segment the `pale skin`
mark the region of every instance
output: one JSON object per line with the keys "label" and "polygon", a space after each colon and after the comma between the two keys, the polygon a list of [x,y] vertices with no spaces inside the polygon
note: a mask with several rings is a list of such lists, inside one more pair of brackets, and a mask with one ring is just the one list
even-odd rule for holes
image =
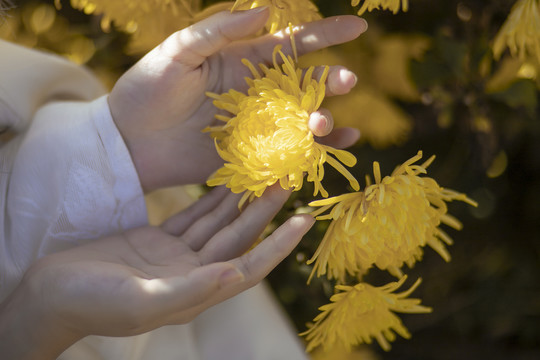
{"label": "pale skin", "polygon": [[29,269],[19,286],[0,306],[0,351],[8,359],[54,359],[73,343],[87,335],[124,336],[137,335],[165,325],[188,323],[207,308],[231,297],[257,284],[284,258],[290,253],[315,221],[310,215],[293,216],[257,246],[248,252],[268,223],[281,208],[290,193],[273,186],[263,197],[257,199],[241,212],[237,208],[239,196],[223,188],[217,188],[180,214],[173,216],[159,227],[143,227],[105,238],[40,259]]}
{"label": "pale skin", "polygon": [[[174,216],[158,227],[143,227],[89,242],[85,245],[39,259],[30,268],[17,288],[0,306],[0,354],[10,359],[54,359],[73,343],[88,335],[127,336],[143,333],[165,325],[188,323],[206,309],[257,284],[284,258],[291,252],[314,222],[310,215],[295,215],[283,224],[261,243],[249,251],[267,225],[287,200],[290,192],[274,186],[240,212],[237,206],[240,196],[222,188],[215,189],[180,214]],[[119,80],[109,96],[111,113],[130,151],[144,190],[150,190],[169,185],[202,182],[221,165],[212,141],[200,130],[213,123],[215,110],[205,91],[224,92],[230,88],[245,89],[243,77],[250,74],[238,60],[245,57],[253,63],[270,63],[275,44],[283,44],[285,52],[290,52],[289,35],[280,34],[242,40],[262,28],[268,15],[267,8],[231,14],[221,13],[174,34],[140,61]],[[342,16],[300,26],[295,36],[300,54],[354,39],[367,29],[365,21],[352,16]],[[360,135],[352,129],[334,129],[331,114],[323,109],[311,115],[309,127],[322,141],[337,147],[345,147],[354,143]],[[355,85],[356,77],[344,67],[332,67],[327,82],[329,95],[345,94]]]}

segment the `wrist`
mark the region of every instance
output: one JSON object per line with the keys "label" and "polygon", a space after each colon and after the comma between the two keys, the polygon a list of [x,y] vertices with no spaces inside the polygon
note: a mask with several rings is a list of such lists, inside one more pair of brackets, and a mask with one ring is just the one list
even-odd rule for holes
{"label": "wrist", "polygon": [[115,126],[122,139],[129,154],[142,188],[145,193],[155,189],[148,182],[145,176],[147,172],[145,169],[149,162],[146,157],[148,150],[152,150],[156,147],[144,148],[146,131],[139,128],[138,123],[133,115],[129,116],[124,113],[121,109],[127,108],[131,110],[134,106],[131,104],[125,104],[122,97],[117,94],[118,92],[114,90],[108,95],[107,100],[112,122]]}
{"label": "wrist", "polygon": [[41,291],[43,284],[38,283],[41,278],[30,271],[23,279],[17,288],[0,305],[0,353],[8,359],[32,360],[37,359],[43,360],[50,359],[55,359],[67,348],[83,337],[71,329],[62,321],[58,317],[52,306],[54,301],[43,296],[44,293],[53,293],[54,291]]}

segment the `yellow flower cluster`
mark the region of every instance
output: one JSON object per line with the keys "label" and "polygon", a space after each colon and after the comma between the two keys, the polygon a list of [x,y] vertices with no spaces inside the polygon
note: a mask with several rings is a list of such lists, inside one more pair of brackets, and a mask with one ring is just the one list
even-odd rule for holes
{"label": "yellow flower cluster", "polygon": [[318,220],[333,219],[319,247],[309,263],[316,261],[311,277],[316,271],[317,277],[327,274],[328,278],[343,282],[348,273],[354,276],[365,273],[374,265],[383,270],[387,270],[396,277],[402,277],[401,267],[406,264],[410,267],[423,256],[423,247],[429,245],[447,261],[451,258],[444,244],[452,244],[450,237],[438,227],[441,223],[457,229],[461,229],[461,223],[447,213],[446,202],[454,200],[464,201],[472,205],[477,205],[464,195],[441,187],[431,178],[418,176],[426,173],[426,169],[435,157],[432,157],[422,165],[413,165],[423,156],[421,152],[394,170],[392,174],[381,180],[379,164],[375,161],[374,166],[375,184],[370,185],[362,192],[351,193],[327,199],[311,202],[309,206],[323,206],[313,214],[318,215],[333,207],[329,214],[317,217]]}
{"label": "yellow flower cluster", "polygon": [[371,344],[373,337],[384,350],[388,351],[390,347],[389,341],[394,341],[396,337],[394,332],[405,338],[410,338],[410,334],[394,312],[409,313],[429,313],[433,309],[420,305],[420,299],[406,299],[420,284],[421,278],[408,290],[397,294],[393,293],[403,285],[407,277],[403,276],[398,282],[394,282],[381,287],[374,287],[366,283],[360,283],[354,286],[336,285],[337,293],[330,298],[331,303],[320,307],[321,313],[314,319],[315,323],[303,334],[309,342],[307,350],[310,351],[321,345],[326,350],[338,346],[342,346],[350,350],[352,346],[364,343]]}
{"label": "yellow flower cluster", "polygon": [[[314,324],[303,335],[307,337],[309,352],[320,345],[326,349],[336,346],[343,346],[347,348],[376,339],[383,349],[389,350],[396,333],[407,339],[411,336],[394,312],[427,313],[432,309],[420,305],[420,299],[406,299],[420,283],[420,278],[409,290],[398,294],[393,293],[406,282],[401,269],[405,263],[411,268],[423,255],[423,249],[427,244],[447,261],[451,258],[445,247],[453,242],[438,225],[445,224],[456,229],[462,228],[459,221],[447,213],[446,202],[456,200],[476,204],[464,195],[441,187],[432,178],[422,177],[434,156],[420,166],[415,164],[422,156],[421,152],[396,169],[391,175],[382,179],[378,163],[374,163],[375,182],[360,193],[358,183],[342,164],[352,166],[357,162],[352,154],[316,143],[307,125],[311,113],[319,108],[324,97],[327,67],[319,81],[312,79],[313,66],[304,71],[296,66],[292,58],[284,55],[277,46],[273,54],[273,69],[261,64],[258,69],[244,58],[243,63],[250,69],[253,79],[247,79],[249,88],[246,94],[232,89],[223,94],[207,94],[214,99],[214,106],[231,114],[215,116],[225,124],[207,129],[215,140],[217,151],[226,163],[207,180],[209,186],[225,185],[238,193],[245,192],[240,205],[262,194],[267,187],[278,182],[285,189],[301,189],[304,179],[314,183],[314,195],[320,192],[324,197],[328,196],[321,183],[324,175],[323,165],[326,161],[346,177],[356,192],[310,203],[311,206],[323,206],[314,213],[318,220],[333,219],[318,249],[309,263],[316,262],[310,277],[325,275],[339,283],[330,304],[322,306]],[[388,271],[401,280],[379,288],[365,283],[349,286],[344,285],[348,275],[360,276],[374,266]],[[365,2],[362,11],[381,6],[385,9],[398,10],[401,2]],[[234,10],[243,5],[277,5],[277,2],[236,1]],[[287,22],[274,22],[267,30],[273,31],[285,26]],[[407,10],[408,3],[404,0],[402,9]],[[321,215],[329,209],[329,214]]]}
{"label": "yellow flower cluster", "polygon": [[[135,32],[140,21],[145,18],[150,18],[154,15],[156,10],[163,12],[169,11],[176,16],[185,16],[190,13],[193,6],[196,0],[188,0],[178,3],[173,0],[148,0],[139,2],[135,2],[130,0],[116,1],[90,0],[70,0],[71,6],[82,11],[87,14],[103,14],[102,21],[102,26],[106,31],[110,29],[111,23],[115,22],[125,30],[129,32]],[[61,7],[60,0],[55,0],[55,4],[57,8]]]}
{"label": "yellow flower cluster", "polygon": [[[262,195],[267,187],[277,183],[286,189],[300,190],[305,180],[314,184],[314,196],[320,193],[326,199],[310,202],[310,206],[321,207],[312,214],[319,220],[330,220],[329,228],[308,264],[314,264],[309,280],[323,276],[338,283],[329,304],[320,307],[321,312],[303,334],[308,342],[308,352],[320,346],[326,349],[336,346],[350,347],[363,343],[370,343],[375,339],[384,350],[389,350],[397,334],[407,339],[411,335],[395,313],[430,313],[432,308],[421,305],[421,300],[407,298],[420,285],[420,278],[408,290],[397,293],[408,277],[403,274],[405,265],[412,268],[424,255],[424,247],[429,246],[446,261],[451,260],[447,246],[452,244],[452,238],[441,229],[442,224],[459,231],[461,223],[448,213],[447,202],[462,201],[473,206],[478,205],[465,195],[442,187],[433,179],[425,176],[434,156],[419,165],[422,155],[421,151],[383,179],[378,162],[373,163],[374,182],[369,181],[362,192],[358,182],[346,168],[356,165],[356,158],[351,153],[317,143],[308,127],[309,116],[320,107],[325,95],[326,68],[320,79],[313,79],[313,66],[303,70],[277,46],[273,53],[273,68],[262,65],[255,66],[247,60],[242,60],[253,76],[246,80],[249,88],[245,94],[232,89],[222,94],[209,93],[216,107],[227,112],[216,116],[223,124],[206,129],[214,139],[217,151],[226,163],[207,180],[210,186],[226,185],[235,193],[245,193],[240,204]],[[272,34],[288,26],[314,21],[322,18],[316,5],[310,0],[241,0],[217,3],[201,12],[203,0],[116,0],[70,0],[71,5],[87,14],[101,15],[101,26],[106,32],[114,25],[132,36],[131,49],[137,51],[148,50],[173,32],[220,10],[236,11],[268,6],[270,14],[265,30]],[[540,0],[517,0],[493,42],[493,56],[498,60],[507,47],[512,55],[522,60],[533,59],[540,63]],[[370,120],[362,130],[364,138],[371,136],[371,145],[397,144],[409,132],[412,125],[407,117],[391,107],[390,101],[367,88],[351,93],[349,105],[341,99],[334,115],[347,112],[352,108],[367,108],[380,117],[367,116]],[[26,22],[34,33],[28,44],[35,46],[39,36],[56,36],[63,28],[54,25],[58,20],[49,5],[34,8]],[[354,192],[329,198],[322,184],[325,162],[347,177]],[[63,54],[83,64],[96,52],[93,42],[85,38],[55,38],[64,46]],[[409,0],[351,0],[351,5],[358,8],[358,15],[375,10],[408,11]],[[362,282],[352,286],[345,285],[350,278],[359,278],[374,267],[388,272],[400,280],[378,287]],[[377,40],[378,56],[386,50],[393,70],[408,74],[397,66],[394,45],[411,48],[401,37],[393,43],[387,39],[387,49],[382,41]],[[406,83],[402,87],[414,98],[421,96]],[[375,74],[378,68],[361,63]],[[394,73],[386,74],[387,78],[396,80]],[[405,68],[409,58],[401,62]],[[58,9],[61,1],[54,0]]]}
{"label": "yellow flower cluster", "polygon": [[[319,81],[312,78],[314,67],[307,69],[304,74],[302,69],[296,67],[292,58],[283,54],[278,45],[273,52],[273,69],[259,64],[260,72],[246,58],[242,61],[251,71],[254,79],[246,79],[249,88],[246,95],[233,89],[221,95],[210,93],[216,107],[228,111],[232,116],[216,115],[217,120],[225,121],[225,125],[207,128],[215,140],[218,153],[227,163],[211,176],[207,182],[209,186],[227,185],[235,193],[246,192],[239,205],[257,196],[261,196],[266,188],[278,182],[282,188],[298,190],[302,187],[305,173],[308,181],[314,183],[314,196],[320,192],[327,198],[328,194],[321,184],[324,174],[323,164],[328,163],[344,175],[354,189],[359,190],[359,183],[342,164],[353,167],[357,160],[351,153],[317,143],[308,127],[309,115],[318,109],[325,96],[325,83],[328,71],[327,66]],[[278,65],[278,55],[283,64]]]}
{"label": "yellow flower cluster", "polygon": [[[396,339],[391,329],[407,339],[410,335],[400,321],[391,311],[418,313],[429,312],[429,308],[418,306],[419,300],[405,299],[418,285],[419,281],[408,291],[395,296],[385,292],[396,290],[405,280],[401,268],[405,263],[411,268],[423,255],[423,247],[429,245],[447,261],[451,258],[444,244],[452,244],[451,238],[438,227],[441,223],[457,229],[461,228],[459,221],[448,214],[446,202],[458,199],[476,207],[475,202],[464,195],[441,187],[431,178],[421,176],[434,159],[433,156],[421,165],[414,165],[423,155],[419,153],[394,170],[391,175],[381,178],[379,163],[373,163],[375,184],[369,184],[363,192],[357,192],[312,202],[309,206],[322,206],[312,214],[319,220],[332,219],[330,226],[312,259],[308,263],[316,261],[308,283],[315,273],[319,276],[326,275],[330,279],[336,279],[340,283],[345,283],[347,274],[359,277],[363,275],[373,266],[386,270],[402,280],[378,289],[362,282],[354,287],[339,285],[335,286],[338,293],[331,298],[332,303],[321,307],[322,313],[315,318],[315,325],[304,334],[309,342],[308,348],[312,349],[320,345],[328,347],[338,342],[347,347],[361,343],[370,343],[373,336],[386,351],[391,347],[388,342]],[[319,215],[330,209],[329,215]]]}
{"label": "yellow flower cluster", "polygon": [[[408,0],[364,0],[362,5],[358,12],[358,15],[362,15],[366,10],[370,12],[375,9],[381,8],[384,10],[390,10],[395,14],[399,11],[401,7],[405,13],[408,9]],[[351,3],[352,6],[357,6],[361,0],[352,0]]]}
{"label": "yellow flower cluster", "polygon": [[313,4],[311,0],[236,0],[231,10],[246,10],[264,6],[268,6],[270,11],[269,18],[266,25],[266,30],[270,33],[274,33],[285,28],[290,24],[296,25],[307,22],[311,22],[322,18],[317,7]]}
{"label": "yellow flower cluster", "polygon": [[[70,0],[71,6],[88,14],[102,15],[101,26],[104,31],[110,31],[112,24],[132,35],[131,47],[133,51],[145,51],[158,44],[172,33],[190,24],[193,16],[201,7],[201,0],[144,0],[140,1],[124,0],[109,1],[105,0]],[[60,8],[61,4],[59,0],[55,0],[55,7]]]}
{"label": "yellow flower cluster", "polygon": [[[92,58],[97,50],[94,41],[89,37],[80,33],[78,26],[72,26],[62,14],[59,14],[51,4],[43,3],[30,2],[20,7],[10,9],[9,16],[4,19],[0,17],[0,39],[4,39],[31,48],[45,48],[48,50],[59,54],[78,64],[84,64]],[[103,69],[94,68],[95,73],[100,73]]]}
{"label": "yellow flower cluster", "polygon": [[494,40],[493,49],[494,56],[497,60],[507,46],[513,56],[518,56],[522,61],[528,56],[535,57],[540,64],[540,5],[538,0],[518,0],[513,7],[510,14]]}
{"label": "yellow flower cluster", "polygon": [[[246,79],[248,90],[244,93],[232,89],[222,94],[208,93],[217,108],[229,113],[216,115],[222,124],[205,129],[214,139],[217,151],[226,163],[206,181],[209,186],[227,185],[234,193],[245,193],[238,206],[262,195],[267,187],[277,183],[285,189],[300,190],[305,180],[314,184],[314,196],[320,193],[326,199],[310,202],[310,206],[321,207],[312,214],[319,220],[332,220],[320,245],[308,263],[314,265],[310,278],[324,276],[337,282],[336,292],[304,334],[310,351],[320,346],[326,349],[341,345],[349,350],[357,344],[371,343],[374,338],[385,351],[398,334],[406,339],[411,335],[395,313],[430,313],[432,308],[420,305],[420,300],[407,298],[421,284],[419,278],[409,290],[397,293],[406,281],[402,268],[406,265],[410,268],[423,257],[424,247],[430,246],[447,262],[451,258],[446,246],[452,244],[451,238],[439,227],[443,224],[459,230],[462,224],[448,213],[447,202],[458,200],[476,206],[466,195],[440,187],[432,178],[424,176],[434,156],[421,165],[415,164],[423,157],[421,152],[394,170],[390,176],[382,178],[378,162],[374,163],[374,184],[370,180],[362,192],[357,181],[344,166],[354,166],[357,160],[351,153],[317,143],[308,126],[309,116],[320,107],[325,95],[328,66],[318,80],[313,78],[314,66],[302,69],[277,46],[273,53],[273,68],[261,64],[257,67],[244,58],[243,62],[253,76]],[[271,11],[265,30],[272,34],[286,27],[322,18],[317,8],[310,0],[237,0],[233,3],[218,3],[202,12],[201,0],[148,0],[137,3],[129,0],[110,2],[99,0],[71,0],[72,6],[88,13],[103,14],[102,27],[107,31],[112,23],[133,36],[137,48],[150,48],[172,32],[219,10],[228,9],[232,11],[268,6]],[[494,45],[494,54],[499,57],[506,43],[514,54],[540,54],[539,38],[533,35],[538,32],[538,0],[519,0]],[[355,192],[330,198],[322,183],[326,162],[346,177]],[[408,0],[351,0],[352,7],[360,5],[358,15],[377,9],[389,10],[395,13],[408,10]],[[349,277],[360,277],[373,267],[390,272],[400,280],[380,287],[361,282],[353,286],[344,285]],[[407,121],[393,122],[393,142],[410,130]],[[356,107],[362,98],[373,108],[373,96],[365,92],[351,98]],[[402,118],[392,113],[382,112],[386,121]]]}

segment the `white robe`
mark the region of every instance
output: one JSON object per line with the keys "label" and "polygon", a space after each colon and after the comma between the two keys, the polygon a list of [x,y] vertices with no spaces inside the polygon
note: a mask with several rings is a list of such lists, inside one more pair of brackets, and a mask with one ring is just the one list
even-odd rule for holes
{"label": "white robe", "polygon": [[[144,196],[130,155],[111,117],[104,89],[91,73],[56,56],[27,49],[0,40],[0,129],[5,128],[8,132],[0,136],[0,187],[1,191],[0,242],[0,302],[16,287],[26,270],[35,259],[105,235],[144,225],[148,222]],[[190,324],[164,327],[140,336],[123,338],[87,337],[70,348],[59,358],[65,360],[136,360],[141,359],[232,360],[307,359],[303,347],[278,304],[264,285],[260,285],[204,312]]]}

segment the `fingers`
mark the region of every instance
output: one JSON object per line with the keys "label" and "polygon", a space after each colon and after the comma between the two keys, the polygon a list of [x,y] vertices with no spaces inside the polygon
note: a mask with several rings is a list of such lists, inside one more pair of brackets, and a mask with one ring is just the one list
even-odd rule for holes
{"label": "fingers", "polygon": [[251,247],[254,242],[264,230],[268,224],[282,207],[290,195],[290,191],[283,190],[277,185],[267,188],[262,197],[256,199],[250,204],[246,208],[237,219],[214,235],[202,249],[199,253],[201,258],[202,263],[206,264],[214,262],[226,261],[241,255]]}
{"label": "fingers", "polygon": [[260,281],[278,265],[284,258],[288,256],[315,222],[314,218],[306,213],[302,215],[296,215],[289,219],[256,247],[248,253],[236,259],[231,261],[244,275],[246,279],[242,286],[249,285],[254,285]]}
{"label": "fingers", "polygon": [[170,36],[160,47],[160,51],[174,59],[186,65],[197,67],[203,63],[209,56],[217,52],[230,43],[255,33],[264,26],[269,15],[269,11],[267,7],[261,7],[250,10],[231,12],[227,11],[221,12],[188,27]]}
{"label": "fingers", "polygon": [[[349,93],[352,88],[356,85],[357,81],[357,76],[353,72],[349,70],[345,67],[340,65],[329,66],[328,77],[327,75],[325,96],[329,96],[342,95]],[[313,79],[319,80],[324,72],[326,66],[315,66],[312,76]]]}
{"label": "fingers", "polygon": [[[367,30],[368,24],[364,19],[354,16],[346,15],[327,18],[300,26],[298,31],[294,33],[297,50],[299,55],[301,55],[324,48],[335,45],[351,41],[355,39]],[[289,29],[281,30],[288,39],[289,35]],[[290,41],[287,41],[284,50],[291,48]]]}
{"label": "fingers", "polygon": [[[356,84],[357,78],[354,73],[342,66],[331,66],[329,72],[327,80],[326,96],[330,96],[347,94]],[[315,136],[321,137],[329,135],[333,129],[334,123],[332,115],[327,109],[319,108],[316,112],[312,113],[308,122],[308,126]],[[325,68],[321,66],[316,68],[315,69],[313,75],[315,79],[319,79]]]}
{"label": "fingers", "polygon": [[[330,66],[326,83],[326,96],[343,95],[349,93],[351,89],[357,84],[357,78],[355,74],[343,66]],[[308,126],[315,136],[321,137],[329,135],[333,129],[334,123],[332,115],[327,109],[319,108],[316,112],[312,113],[308,122]],[[314,79],[320,79],[325,69],[325,66],[317,66],[312,75]]]}
{"label": "fingers", "polygon": [[223,185],[212,190],[186,209],[166,220],[161,226],[161,227],[165,232],[174,236],[179,236],[191,226],[195,222],[200,218],[214,209],[226,196],[231,194],[230,190]]}
{"label": "fingers", "polygon": [[321,137],[316,139],[317,142],[326,145],[331,146],[338,149],[342,149],[347,148],[355,144],[359,140],[360,136],[360,132],[358,129],[349,127],[345,127],[333,129],[327,136]]}
{"label": "fingers", "polygon": [[322,137],[328,135],[332,131],[334,123],[333,118],[329,110],[324,108],[320,108],[311,114],[308,122],[308,126],[315,136]]}
{"label": "fingers", "polygon": [[[295,27],[294,32],[295,43],[298,51],[298,55],[301,55],[331,46],[347,42],[355,39],[360,35],[367,30],[367,22],[363,19],[356,16],[348,15],[340,16],[330,17],[317,21],[308,23]],[[262,61],[268,63],[272,63],[272,53],[275,46],[279,44],[283,46],[284,53],[289,54],[293,54],[289,33],[289,29],[287,28],[275,34],[262,37],[253,41],[253,51],[247,58],[252,62],[257,63]]]}
{"label": "fingers", "polygon": [[349,93],[352,88],[356,85],[357,81],[357,77],[353,72],[342,66],[331,66],[329,70],[328,79],[327,78],[326,96],[343,95]]}
{"label": "fingers", "polygon": [[228,262],[214,263],[202,266],[193,270],[185,276],[171,277],[163,279],[141,280],[144,291],[148,296],[144,299],[140,299],[143,303],[150,304],[156,312],[150,315],[159,322],[166,318],[167,324],[187,323],[205,309],[237,294],[253,286],[263,280],[297,245],[301,239],[314,223],[316,219],[306,214],[292,217],[282,225],[272,234],[250,252]]}
{"label": "fingers", "polygon": [[235,194],[229,191],[229,194],[218,204],[216,204],[212,210],[192,223],[189,228],[181,236],[181,240],[185,242],[194,251],[199,251],[213,236],[239,216],[240,212],[238,208],[238,204],[242,194]]}
{"label": "fingers", "polygon": [[315,136],[318,143],[331,146],[338,149],[343,149],[353,145],[360,139],[360,131],[355,128],[348,127],[333,129],[334,121],[330,111],[324,108],[319,108],[319,110],[311,114],[308,122],[308,126]]}
{"label": "fingers", "polygon": [[152,306],[161,314],[168,317],[173,313],[181,314],[181,317],[175,319],[176,324],[191,321],[200,311],[196,310],[199,306],[210,298],[214,297],[219,291],[241,283],[245,281],[245,277],[235,264],[223,262],[211,264],[194,269],[185,276],[179,276],[162,279],[142,280],[142,286],[151,299],[153,297]]}

